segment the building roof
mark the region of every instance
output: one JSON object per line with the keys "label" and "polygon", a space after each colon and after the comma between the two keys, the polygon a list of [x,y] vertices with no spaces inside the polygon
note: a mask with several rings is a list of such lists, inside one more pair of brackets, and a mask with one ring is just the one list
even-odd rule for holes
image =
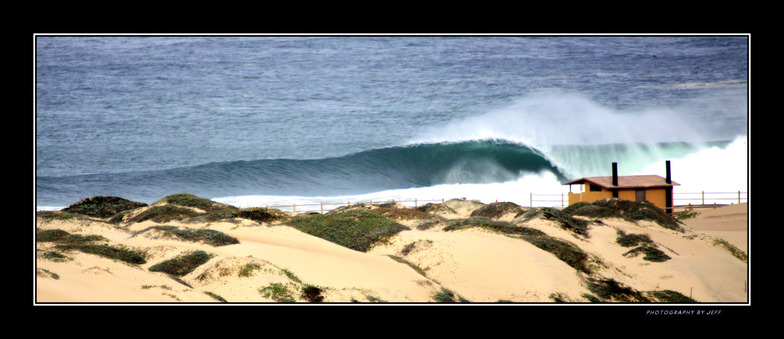
{"label": "building roof", "polygon": [[665,178],[657,175],[633,175],[629,176],[618,176],[618,186],[612,186],[612,176],[588,177],[565,182],[564,185],[581,184],[588,182],[606,188],[644,188],[667,187],[679,185],[679,184],[671,180],[671,184],[667,184]]}

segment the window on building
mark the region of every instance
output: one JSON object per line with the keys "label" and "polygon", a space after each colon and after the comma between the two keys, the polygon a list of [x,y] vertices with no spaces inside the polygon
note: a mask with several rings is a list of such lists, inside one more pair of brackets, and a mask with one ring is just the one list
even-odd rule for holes
{"label": "window on building", "polygon": [[641,202],[646,200],[646,190],[644,189],[638,189],[635,191],[636,195],[636,200],[637,202]]}

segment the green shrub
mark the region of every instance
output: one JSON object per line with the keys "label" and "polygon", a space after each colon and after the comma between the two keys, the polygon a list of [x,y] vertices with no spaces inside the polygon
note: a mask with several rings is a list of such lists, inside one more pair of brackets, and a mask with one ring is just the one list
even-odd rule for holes
{"label": "green shrub", "polygon": [[594,303],[601,303],[601,300],[595,296],[591,294],[585,293],[582,295],[591,302]]}
{"label": "green shrub", "polygon": [[354,250],[366,252],[375,244],[385,240],[401,231],[410,229],[376,213],[363,210],[351,210],[344,212],[309,215],[300,215],[288,221],[290,225],[304,232]]}
{"label": "green shrub", "polygon": [[197,208],[206,212],[207,213],[212,213],[227,210],[236,210],[237,207],[216,202],[208,199],[185,193],[180,193],[167,196],[155,203],[166,203],[174,205]]}
{"label": "green shrub", "polygon": [[584,236],[588,236],[588,221],[581,219],[575,218],[563,211],[553,208],[545,207],[547,208],[537,208],[531,209],[521,214],[516,220],[523,223],[527,222],[535,218],[542,218],[546,220],[550,220],[555,222],[562,228]]}
{"label": "green shrub", "polygon": [[194,269],[210,260],[214,256],[203,251],[199,250],[178,256],[178,257],[161,262],[150,267],[149,270],[153,272],[161,272],[176,276],[183,276],[191,273]]}
{"label": "green shrub", "polygon": [[529,227],[517,226],[511,223],[503,221],[497,221],[484,217],[470,217],[470,218],[459,220],[451,223],[443,229],[446,231],[458,230],[473,227],[478,227],[511,235],[532,236],[542,236],[547,235],[543,232]]}
{"label": "green shrub", "polygon": [[649,292],[650,294],[661,302],[670,303],[697,303],[697,301],[680,293],[676,291],[668,290],[661,290],[659,291],[655,291]]}
{"label": "green shrub", "polygon": [[567,299],[561,294],[559,293],[551,293],[548,297],[554,301],[552,302],[559,303],[565,303]]}
{"label": "green shrub", "polygon": [[650,238],[650,236],[646,234],[626,234],[622,231],[617,231],[618,236],[616,239],[617,243],[624,247],[632,247],[637,246],[640,244],[651,244],[654,242]]}
{"label": "green shrub", "polygon": [[445,204],[439,204],[427,203],[427,204],[420,206],[416,207],[415,209],[422,212],[429,213],[437,213],[441,212],[448,213],[455,213],[457,212],[453,209],[444,205]]}
{"label": "green shrub", "polygon": [[527,236],[523,239],[541,249],[551,253],[559,259],[575,269],[582,272],[589,274],[591,273],[588,263],[589,256],[575,245],[568,242],[547,236]]}
{"label": "green shrub", "polygon": [[271,284],[258,290],[264,297],[269,298],[277,302],[286,303],[296,302],[292,294],[288,289],[286,285],[282,283],[271,283]]}
{"label": "green shrub", "polygon": [[65,244],[84,244],[99,241],[106,241],[107,239],[99,235],[86,235],[72,234],[60,229],[54,229],[50,230],[37,231],[36,235],[36,240],[39,242],[55,242]]}
{"label": "green shrub", "polygon": [[110,196],[98,196],[84,199],[63,209],[62,211],[81,214],[104,219],[109,218],[120,212],[146,206],[148,204],[128,200],[123,198]]}
{"label": "green shrub", "polygon": [[405,264],[416,271],[416,272],[424,277],[428,276],[427,275],[425,271],[419,267],[403,258],[397,256],[391,255],[389,255],[389,257],[399,263]]}
{"label": "green shrub", "polygon": [[292,272],[287,269],[281,269],[282,272],[291,280],[295,282],[302,283],[302,282],[299,277],[298,277]]}
{"label": "green shrub", "polygon": [[238,276],[241,277],[248,277],[252,275],[253,271],[254,271],[261,268],[262,267],[258,264],[254,263],[249,263],[245,265],[239,270]]}
{"label": "green shrub", "polygon": [[[55,249],[60,251],[77,250],[84,253],[97,255],[108,258],[119,260],[133,264],[142,264],[146,263],[144,255],[140,252],[121,247],[117,247],[106,244],[92,244],[95,242],[108,240],[103,237],[98,235],[85,235],[71,234],[65,231],[57,229],[38,231],[36,234],[36,241],[41,242],[57,242]],[[42,257],[56,261],[63,261],[68,260],[67,256],[52,251],[44,253]]]}
{"label": "green shrub", "polygon": [[431,214],[415,209],[409,208],[387,207],[380,207],[377,209],[373,210],[373,212],[381,215],[387,218],[394,220],[398,220],[402,219],[407,220],[419,220],[430,219],[434,218]]}
{"label": "green shrub", "polygon": [[90,244],[64,244],[62,245],[57,245],[55,248],[62,251],[73,250],[78,250],[84,253],[92,254],[133,264],[143,264],[147,262],[143,254],[137,251],[132,250],[120,247],[116,247],[105,244],[100,244],[96,245]]}
{"label": "green shrub", "polygon": [[415,228],[419,230],[427,230],[432,228],[440,224],[442,222],[441,221],[437,219],[432,219],[434,220],[430,220],[422,222],[416,225]]}
{"label": "green shrub", "polygon": [[620,214],[615,210],[607,207],[589,203],[583,202],[580,202],[569,205],[561,210],[565,214],[573,216],[576,215],[589,217],[593,218],[604,219],[602,218],[620,217]]}
{"label": "green shrub", "polygon": [[36,218],[40,218],[45,221],[54,220],[91,220],[89,216],[82,214],[72,213],[61,211],[36,211]]}
{"label": "green shrub", "polygon": [[87,235],[71,234],[63,230],[57,229],[50,230],[45,230],[36,232],[36,242],[55,242],[63,244],[70,244],[74,245],[79,244],[85,244],[98,241],[106,241],[107,239],[99,235]]}
{"label": "green shrub", "polygon": [[597,280],[593,280],[588,283],[588,289],[604,301],[619,302],[650,302],[650,300],[641,293],[628,287],[624,286],[613,279],[601,279]]}
{"label": "green shrub", "polygon": [[59,252],[53,251],[45,251],[45,252],[41,254],[41,258],[52,261],[57,262],[64,262],[72,260],[72,259]]}
{"label": "green shrub", "polygon": [[310,285],[306,285],[302,291],[302,298],[310,302],[315,303],[322,302],[324,298],[321,294],[323,291],[322,289],[315,286]]}
{"label": "green shrub", "polygon": [[208,229],[199,229],[181,228],[173,226],[152,226],[138,233],[142,233],[151,230],[158,230],[163,232],[165,236],[174,237],[185,241],[196,242],[201,242],[213,246],[221,246],[234,244],[238,244],[239,242],[236,238],[229,236],[222,232]]}
{"label": "green shrub", "polygon": [[685,211],[687,212],[683,212],[673,216],[677,220],[682,220],[695,218],[699,213],[694,211]]}
{"label": "green shrub", "polygon": [[206,291],[204,291],[205,294],[222,303],[226,303],[228,301],[226,300],[220,296],[212,292]]}
{"label": "green shrub", "polygon": [[[198,221],[217,221],[238,218],[248,219],[260,223],[286,220],[290,217],[285,212],[275,209],[257,207],[245,208],[240,209],[234,206],[216,202],[208,199],[185,193],[179,193],[165,197],[156,203],[165,203],[171,205],[196,208],[204,211],[206,213],[200,214],[200,213],[183,215],[180,219],[191,218],[198,218]],[[176,210],[182,211],[180,208]]]}
{"label": "green shrub", "polygon": [[36,242],[55,242],[65,238],[71,235],[69,232],[63,230],[57,229],[50,230],[44,230],[36,232]]}
{"label": "green shrub", "polygon": [[524,212],[523,208],[516,204],[511,202],[498,202],[485,205],[473,211],[470,216],[475,217],[498,218],[508,213],[513,213],[518,214]]}
{"label": "green shrub", "polygon": [[572,215],[577,215],[596,218],[620,218],[631,222],[635,222],[639,220],[647,220],[652,221],[666,228],[679,231],[683,231],[678,221],[671,215],[647,201],[638,202],[614,198],[597,200],[591,204],[583,203],[574,204],[564,208],[563,212]]}
{"label": "green shrub", "polygon": [[417,242],[413,242],[408,244],[401,250],[401,254],[405,255],[404,256],[409,254],[416,246]]}
{"label": "green shrub", "polygon": [[719,246],[723,247],[729,251],[733,256],[739,259],[744,263],[748,263],[748,258],[747,254],[735,246],[729,243],[725,240],[716,237],[713,241],[713,246]]}
{"label": "green shrub", "polygon": [[232,216],[251,220],[260,223],[270,223],[289,219],[289,216],[284,212],[276,209],[253,207],[255,208],[250,208],[240,209],[233,211]]}
{"label": "green shrub", "polygon": [[436,302],[441,303],[453,303],[462,302],[464,303],[469,301],[454,294],[451,290],[446,289],[442,289],[433,294],[433,298]]}
{"label": "green shrub", "polygon": [[650,244],[646,244],[637,247],[623,254],[625,256],[637,257],[641,253],[645,254],[644,255],[643,259],[648,261],[655,262],[663,262],[672,259],[662,251]]}
{"label": "green shrub", "polygon": [[157,205],[159,206],[154,206],[135,216],[128,221],[131,222],[140,222],[150,220],[161,223],[163,223],[175,220],[181,220],[194,217],[203,214],[187,208],[170,205]]}
{"label": "green shrub", "polygon": [[107,241],[109,240],[99,235],[84,235],[72,234],[58,241],[58,242],[62,243],[73,244],[84,244],[99,241]]}
{"label": "green shrub", "polygon": [[626,234],[622,231],[617,231],[618,236],[615,241],[622,246],[627,247],[637,247],[625,253],[624,256],[635,257],[642,253],[644,255],[643,259],[648,261],[657,262],[661,262],[672,259],[662,251],[657,248],[655,243],[651,240],[649,235],[645,234]]}

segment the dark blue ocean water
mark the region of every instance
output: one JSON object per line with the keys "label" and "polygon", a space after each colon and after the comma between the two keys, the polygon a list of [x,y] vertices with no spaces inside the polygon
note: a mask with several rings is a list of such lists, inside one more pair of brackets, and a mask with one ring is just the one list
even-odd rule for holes
{"label": "dark blue ocean water", "polygon": [[[157,36],[36,36],[36,202],[40,206],[66,206],[88,196],[113,195],[150,203],[172,193],[187,192],[211,198],[239,201],[250,195],[257,204],[265,198],[355,196],[406,189],[408,194],[452,194],[452,189],[463,188],[461,196],[475,192],[505,190],[501,184],[526,182],[523,188],[560,191],[559,181],[587,175],[604,175],[610,161],[618,161],[627,173],[642,171],[665,159],[684,159],[709,150],[725,151],[748,134],[748,36]],[[745,163],[745,155],[731,159]]]}

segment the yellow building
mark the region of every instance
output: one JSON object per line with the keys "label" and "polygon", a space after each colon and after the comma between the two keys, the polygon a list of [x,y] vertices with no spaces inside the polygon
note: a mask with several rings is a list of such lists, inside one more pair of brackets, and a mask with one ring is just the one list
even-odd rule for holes
{"label": "yellow building", "polygon": [[[666,160],[666,177],[655,175],[643,175],[617,176],[617,163],[612,163],[612,176],[587,177],[565,182],[564,185],[570,185],[570,191],[568,195],[569,205],[580,202],[591,203],[598,200],[615,197],[621,199],[633,201],[647,201],[669,213],[672,212],[673,187],[679,184],[671,180],[670,167],[670,162]],[[575,184],[584,185],[581,193],[571,193],[571,186]]]}

